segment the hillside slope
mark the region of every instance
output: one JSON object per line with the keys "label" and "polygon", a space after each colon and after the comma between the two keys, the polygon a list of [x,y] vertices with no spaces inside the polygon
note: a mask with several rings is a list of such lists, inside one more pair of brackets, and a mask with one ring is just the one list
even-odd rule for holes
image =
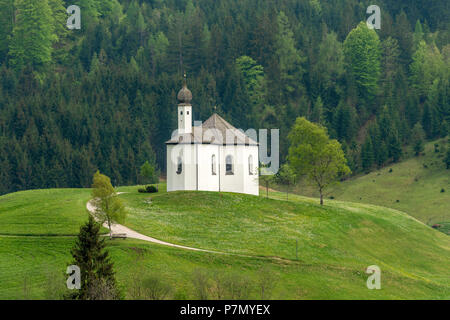
{"label": "hillside slope", "polygon": [[150,197],[133,192],[123,195],[129,214],[126,224],[142,233],[174,243],[228,252],[292,260],[296,260],[296,244],[298,240],[299,262],[310,265],[318,265],[357,270],[363,270],[371,264],[377,264],[384,270],[394,274],[443,284],[450,285],[450,277],[447,271],[450,264],[450,239],[402,212],[377,206],[335,201],[330,201],[324,206],[318,205],[315,200],[295,197],[290,201],[268,199],[238,194],[222,194],[203,192],[190,192],[162,193]]}
{"label": "hillside slope", "polygon": [[[296,196],[290,202],[281,200],[283,194],[273,194],[278,200],[244,195],[195,192],[160,193],[153,195],[139,194],[136,187],[126,187],[119,190],[131,193],[120,195],[126,204],[129,214],[126,225],[148,235],[175,243],[209,249],[215,249],[239,255],[221,255],[187,251],[145,243],[135,240],[108,241],[108,247],[115,263],[119,282],[127,293],[132,275],[141,274],[137,260],[148,274],[156,274],[171,286],[175,297],[196,298],[192,280],[195,270],[205,270],[211,274],[239,274],[251,283],[249,298],[259,299],[257,284],[263,270],[276,276],[278,282],[271,298],[280,299],[448,299],[450,295],[450,278],[447,271],[450,261],[450,238],[430,228],[401,212],[374,206],[331,201],[324,208],[317,205],[315,200]],[[21,192],[0,197],[0,224],[5,229],[2,233],[18,234],[22,236],[0,236],[0,298],[46,298],[52,286],[52,275],[62,275],[70,261],[70,250],[75,238],[65,235],[78,228],[86,217],[85,207],[89,190],[60,189]],[[372,264],[380,265],[382,272],[382,290],[367,290],[365,269]],[[43,207],[50,194],[65,194],[62,201],[55,201],[49,210],[43,209],[34,214],[36,208]],[[23,207],[23,215],[9,213]],[[71,224],[68,230],[61,227],[67,220]],[[298,261],[295,252],[298,239]],[[35,236],[43,233],[55,236]],[[45,224],[50,218],[52,225]]]}
{"label": "hillside slope", "polygon": [[[328,196],[340,200],[373,204],[401,210],[429,225],[445,222],[450,223],[450,170],[446,170],[443,160],[447,139],[426,143],[424,155],[413,157],[365,175],[356,177],[332,187],[327,191]],[[318,196],[311,186],[299,185],[294,192],[307,196]],[[435,152],[435,144],[438,144],[439,152]],[[410,156],[413,151],[409,150]],[[441,192],[443,188],[446,192]]]}

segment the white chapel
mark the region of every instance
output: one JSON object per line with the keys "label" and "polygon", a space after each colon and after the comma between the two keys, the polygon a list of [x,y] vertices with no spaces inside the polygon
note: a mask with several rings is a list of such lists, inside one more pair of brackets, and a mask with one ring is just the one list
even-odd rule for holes
{"label": "white chapel", "polygon": [[167,150],[167,191],[189,190],[230,192],[259,195],[258,168],[258,156],[259,148],[258,143],[243,132],[237,129],[215,113],[200,126],[192,126],[192,93],[187,87],[185,79],[184,84],[178,95],[178,130],[174,131],[170,140],[166,142]]}

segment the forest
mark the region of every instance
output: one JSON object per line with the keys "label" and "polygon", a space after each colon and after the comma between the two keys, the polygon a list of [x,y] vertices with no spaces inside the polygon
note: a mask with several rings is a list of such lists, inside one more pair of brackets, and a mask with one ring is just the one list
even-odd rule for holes
{"label": "forest", "polygon": [[[165,172],[165,144],[176,127],[176,94],[181,87],[184,71],[193,97],[193,119],[204,121],[215,111],[238,128],[279,128],[281,160],[285,161],[288,151],[287,136],[296,118],[302,116],[326,127],[330,136],[341,142],[352,173],[366,172],[402,160],[405,146],[414,144],[419,139],[434,139],[448,135],[450,128],[449,80],[450,76],[450,3],[446,0],[379,0],[375,2],[356,0],[82,0],[0,0],[0,194],[27,189],[73,187],[89,187],[93,174],[97,169],[110,177],[114,186],[140,183],[139,167],[148,160]],[[381,30],[370,30],[366,25],[366,8],[376,3],[381,9]],[[81,30],[69,30],[66,25],[67,18],[66,7],[77,4],[81,9]]]}

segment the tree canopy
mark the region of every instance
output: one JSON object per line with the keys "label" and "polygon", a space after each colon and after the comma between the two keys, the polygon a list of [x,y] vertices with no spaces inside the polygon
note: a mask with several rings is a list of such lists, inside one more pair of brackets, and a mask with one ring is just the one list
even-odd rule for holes
{"label": "tree canopy", "polygon": [[288,159],[290,164],[298,176],[305,176],[311,182],[316,185],[320,194],[320,203],[323,204],[323,192],[328,186],[339,178],[352,173],[347,165],[347,161],[343,151],[339,142],[334,139],[330,139],[325,129],[321,126],[310,122],[303,117],[299,117],[296,121],[289,135],[290,146]]}
{"label": "tree canopy", "polygon": [[113,222],[119,223],[123,222],[126,216],[126,212],[121,200],[120,199],[111,184],[110,178],[104,175],[103,176],[98,170],[94,175],[93,179],[92,190],[93,203],[95,204],[95,211],[94,215],[97,217],[100,222],[107,222],[110,230],[110,237],[112,237],[112,233],[111,226]]}
{"label": "tree canopy", "polygon": [[352,173],[365,172],[401,159],[404,148],[413,144],[411,132],[419,121],[429,140],[447,136],[450,123],[449,82],[450,76],[450,52],[447,1],[412,1],[380,0],[378,5],[382,8],[382,30],[369,30],[366,25],[366,4],[358,0],[309,1],[199,0],[194,1],[76,0],[69,3],[80,6],[82,14],[81,30],[67,30],[67,2],[60,0],[0,0],[0,159],[0,194],[32,188],[89,187],[94,173],[98,170],[110,177],[114,186],[140,183],[140,166],[147,160],[165,172],[165,143],[177,125],[176,112],[176,95],[182,84],[183,70],[188,74],[188,84],[193,94],[193,120],[204,121],[215,111],[239,129],[280,129],[280,162],[285,163],[289,152],[288,134],[297,117],[303,117],[323,125],[332,139],[340,141]]}

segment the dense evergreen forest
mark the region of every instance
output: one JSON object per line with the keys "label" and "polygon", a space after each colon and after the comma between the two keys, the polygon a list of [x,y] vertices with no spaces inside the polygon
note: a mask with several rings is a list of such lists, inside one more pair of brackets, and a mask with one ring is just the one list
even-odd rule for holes
{"label": "dense evergreen forest", "polygon": [[[165,171],[165,142],[176,127],[176,93],[180,89],[183,70],[187,72],[189,86],[193,94],[194,119],[204,121],[215,110],[238,128],[280,128],[281,160],[286,157],[288,147],[286,137],[297,116],[304,116],[327,127],[330,135],[341,142],[353,173],[365,171],[402,159],[402,148],[423,132],[428,139],[447,136],[450,125],[449,83],[450,67],[449,0],[378,0],[382,21],[381,30],[368,30],[366,8],[375,1],[343,0],[95,0],[0,0],[0,194],[23,189],[61,187],[88,187],[96,169],[109,176],[114,185],[139,183],[139,167],[148,159]],[[70,5],[81,6],[82,30],[68,30],[66,8]]]}

